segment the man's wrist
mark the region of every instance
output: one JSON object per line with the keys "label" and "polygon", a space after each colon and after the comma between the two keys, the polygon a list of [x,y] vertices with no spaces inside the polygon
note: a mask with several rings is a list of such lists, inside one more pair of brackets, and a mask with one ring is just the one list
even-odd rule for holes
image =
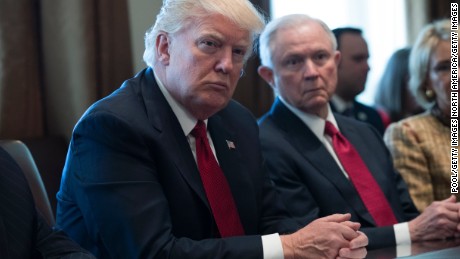
{"label": "man's wrist", "polygon": [[290,235],[281,235],[280,237],[282,245],[284,257],[284,259],[288,259],[295,258],[295,250],[292,244],[292,236]]}

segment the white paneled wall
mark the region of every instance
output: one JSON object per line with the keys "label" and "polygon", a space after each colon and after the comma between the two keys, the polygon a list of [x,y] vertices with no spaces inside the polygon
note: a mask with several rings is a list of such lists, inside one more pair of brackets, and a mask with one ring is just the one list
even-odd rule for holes
{"label": "white paneled wall", "polygon": [[144,68],[147,65],[143,62],[142,57],[144,50],[144,35],[147,29],[151,27],[155,20],[156,16],[160,9],[162,4],[162,0],[128,0],[129,13],[130,17],[131,40],[133,57],[133,65],[135,73]]}

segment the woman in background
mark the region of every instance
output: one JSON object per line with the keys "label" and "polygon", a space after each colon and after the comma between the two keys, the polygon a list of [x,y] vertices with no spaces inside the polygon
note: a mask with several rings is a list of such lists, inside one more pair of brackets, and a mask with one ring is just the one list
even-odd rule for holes
{"label": "woman in background", "polygon": [[410,48],[403,48],[398,50],[390,57],[378,86],[375,97],[375,103],[379,109],[383,109],[385,113],[389,115],[390,122],[396,122],[402,119],[422,112],[423,110],[416,102],[413,95],[410,93],[408,85],[409,77],[409,60]]}
{"label": "woman in background", "polygon": [[410,75],[409,86],[418,103],[427,110],[424,113],[412,116],[390,125],[384,135],[384,139],[393,156],[395,167],[401,174],[408,185],[411,196],[418,209],[422,212],[433,200],[440,200],[448,198],[451,194],[450,147],[450,118],[451,104],[450,100],[451,86],[451,60],[450,43],[451,37],[450,20],[442,20],[427,25],[420,33],[410,54],[409,65],[409,71]]}

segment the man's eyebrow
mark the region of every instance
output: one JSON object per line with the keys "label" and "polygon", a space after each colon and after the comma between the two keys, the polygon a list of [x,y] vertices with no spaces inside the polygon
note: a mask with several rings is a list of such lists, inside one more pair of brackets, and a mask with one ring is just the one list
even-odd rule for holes
{"label": "man's eyebrow", "polygon": [[206,37],[214,38],[220,40],[224,40],[225,37],[220,33],[215,31],[204,31],[198,35],[198,38],[208,38]]}
{"label": "man's eyebrow", "polygon": [[301,53],[297,52],[290,52],[288,53],[287,53],[282,57],[285,58],[299,57],[303,57],[303,55]]}
{"label": "man's eyebrow", "polygon": [[317,48],[314,52],[315,53],[326,53],[324,52],[329,53],[331,54],[332,53],[330,48],[324,47],[319,47],[321,48]]}
{"label": "man's eyebrow", "polygon": [[[200,33],[197,38],[198,39],[210,38],[223,42],[227,41],[226,40],[226,36],[222,35],[224,34],[212,30],[208,31],[205,30],[201,32]],[[249,39],[242,39],[241,41],[237,42],[236,42],[232,45],[237,48],[242,48],[247,50],[250,49],[251,46],[250,41]]]}

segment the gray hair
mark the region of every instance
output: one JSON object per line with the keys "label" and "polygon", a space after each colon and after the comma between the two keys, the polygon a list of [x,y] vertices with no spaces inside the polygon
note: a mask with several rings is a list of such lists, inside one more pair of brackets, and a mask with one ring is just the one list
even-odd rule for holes
{"label": "gray hair", "polygon": [[418,103],[425,108],[429,108],[434,104],[434,100],[428,99],[425,93],[428,77],[430,58],[435,48],[436,48],[440,41],[450,41],[451,35],[450,20],[446,19],[436,21],[425,26],[419,34],[410,54],[409,63],[409,71],[410,77],[409,84],[409,88]]}
{"label": "gray hair", "polygon": [[279,29],[296,27],[302,25],[306,23],[313,22],[319,24],[324,30],[328,35],[331,41],[331,46],[332,50],[336,50],[337,46],[337,42],[335,37],[328,26],[322,21],[304,14],[291,14],[275,19],[268,23],[263,31],[260,36],[259,41],[259,53],[262,65],[269,67],[273,66],[272,65],[272,60],[271,53],[273,50],[273,40],[276,34]]}
{"label": "gray hair", "polygon": [[[173,33],[178,31],[186,25],[186,23],[192,19],[203,18],[213,14],[220,14],[227,18],[241,28],[250,32],[251,38],[251,42],[253,42],[265,25],[265,20],[263,15],[247,0],[163,0],[163,5],[156,19],[155,24],[145,33],[145,49],[143,57],[146,64],[152,67],[154,66],[156,57],[155,45],[158,34],[162,31],[168,33]],[[252,54],[252,51],[247,52],[246,59]]]}

